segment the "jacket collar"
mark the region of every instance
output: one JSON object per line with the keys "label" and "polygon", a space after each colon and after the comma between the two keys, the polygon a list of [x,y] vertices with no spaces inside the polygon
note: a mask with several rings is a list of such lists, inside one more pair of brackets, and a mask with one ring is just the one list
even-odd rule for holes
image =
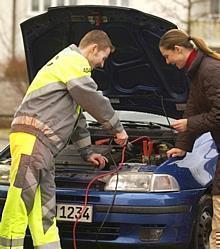
{"label": "jacket collar", "polygon": [[189,55],[186,62],[185,67],[185,68],[189,68],[192,63],[196,57],[197,53],[197,50],[193,49]]}
{"label": "jacket collar", "polygon": [[70,47],[70,49],[80,54],[82,54],[80,50],[75,44],[72,44],[68,47]]}
{"label": "jacket collar", "polygon": [[197,54],[191,65],[190,64],[189,68],[186,69],[186,75],[191,79],[193,78],[199,67],[202,61],[205,56],[205,55],[200,49],[199,51],[198,49]]}

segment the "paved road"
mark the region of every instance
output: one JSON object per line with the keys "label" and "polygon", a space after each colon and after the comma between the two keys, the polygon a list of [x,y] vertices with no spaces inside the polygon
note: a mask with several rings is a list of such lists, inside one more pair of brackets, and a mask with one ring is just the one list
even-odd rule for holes
{"label": "paved road", "polygon": [[0,150],[2,150],[8,143],[9,129],[0,129]]}
{"label": "paved road", "polygon": [[5,147],[8,143],[8,140],[4,139],[0,139],[0,149],[1,151],[4,147],[5,149]]}

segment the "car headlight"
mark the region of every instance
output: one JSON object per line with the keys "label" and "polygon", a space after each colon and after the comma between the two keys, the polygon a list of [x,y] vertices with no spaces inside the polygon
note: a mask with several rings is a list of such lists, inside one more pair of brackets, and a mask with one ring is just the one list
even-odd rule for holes
{"label": "car headlight", "polygon": [[3,164],[1,161],[0,166],[0,184],[9,184],[10,167],[10,164]]}
{"label": "car headlight", "polygon": [[130,172],[119,172],[118,174],[114,175],[110,178],[108,178],[106,183],[105,186],[105,190],[108,191],[114,191],[117,185],[117,191],[136,192],[162,192],[179,191],[180,189],[178,184],[176,180],[173,176],[166,174],[156,174],[144,172],[136,172],[138,173]]}

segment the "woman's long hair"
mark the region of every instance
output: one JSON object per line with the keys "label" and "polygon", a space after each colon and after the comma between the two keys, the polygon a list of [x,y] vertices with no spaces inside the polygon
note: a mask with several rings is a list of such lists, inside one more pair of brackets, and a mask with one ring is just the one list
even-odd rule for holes
{"label": "woman's long hair", "polygon": [[220,60],[220,54],[209,48],[203,39],[193,36],[189,36],[188,34],[181,30],[177,29],[172,29],[168,31],[161,37],[160,41],[159,46],[165,49],[169,49],[173,50],[174,49],[176,45],[184,47],[189,49],[193,49],[194,47],[195,46],[205,54],[215,59]]}

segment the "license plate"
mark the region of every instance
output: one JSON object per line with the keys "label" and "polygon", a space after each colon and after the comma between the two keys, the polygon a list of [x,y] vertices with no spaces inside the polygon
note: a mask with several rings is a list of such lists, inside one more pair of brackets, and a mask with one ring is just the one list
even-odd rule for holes
{"label": "license plate", "polygon": [[[83,205],[79,205],[63,204],[57,204],[56,207],[56,216],[57,220],[62,221],[76,221],[77,217],[79,217],[83,209]],[[86,222],[91,223],[92,221],[93,210],[93,206],[86,206],[85,210],[84,211],[81,216],[81,218],[77,221],[82,222]]]}

